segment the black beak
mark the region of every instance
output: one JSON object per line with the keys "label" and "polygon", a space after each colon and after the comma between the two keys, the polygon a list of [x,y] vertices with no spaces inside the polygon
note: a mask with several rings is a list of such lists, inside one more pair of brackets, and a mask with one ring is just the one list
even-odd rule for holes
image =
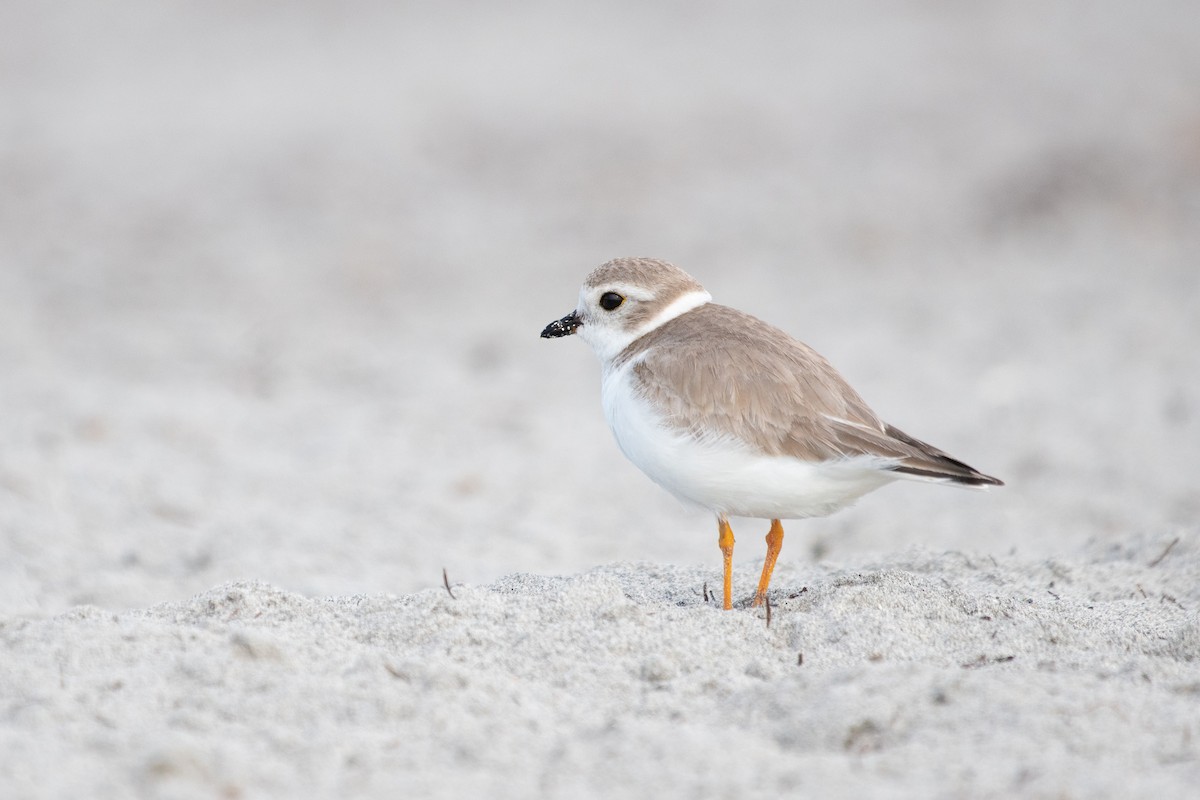
{"label": "black beak", "polygon": [[574,334],[582,323],[576,311],[572,311],[571,313],[547,325],[541,334],[541,338],[557,338]]}

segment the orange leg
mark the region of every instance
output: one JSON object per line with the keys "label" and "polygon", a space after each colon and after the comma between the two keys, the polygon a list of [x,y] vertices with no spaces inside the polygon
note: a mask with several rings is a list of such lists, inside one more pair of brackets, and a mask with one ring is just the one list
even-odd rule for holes
{"label": "orange leg", "polygon": [[732,558],[734,543],[734,536],[728,521],[723,517],[718,517],[719,538],[718,542],[723,554],[723,609],[728,610],[732,609],[731,596],[732,564]]}
{"label": "orange leg", "polygon": [[767,552],[763,568],[754,601],[753,606],[757,607],[765,600],[775,564],[783,543],[783,529],[779,519],[773,519],[768,533],[766,537]]}

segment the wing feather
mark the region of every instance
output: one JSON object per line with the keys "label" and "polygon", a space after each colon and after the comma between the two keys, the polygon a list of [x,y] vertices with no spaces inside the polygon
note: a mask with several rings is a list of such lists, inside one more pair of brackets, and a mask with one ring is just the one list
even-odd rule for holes
{"label": "wing feather", "polygon": [[699,438],[720,437],[737,441],[768,454],[818,461],[870,455],[895,464],[891,468],[900,473],[976,485],[1000,483],[939,450],[883,422],[826,359],[804,344],[756,318],[730,308],[710,303],[677,318],[637,340],[620,359],[631,364],[642,396],[664,409],[669,423]]}

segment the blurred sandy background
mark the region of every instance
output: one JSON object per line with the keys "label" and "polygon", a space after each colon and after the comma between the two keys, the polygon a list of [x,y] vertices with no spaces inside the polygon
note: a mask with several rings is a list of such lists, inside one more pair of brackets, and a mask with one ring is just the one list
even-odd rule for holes
{"label": "blurred sandy background", "polygon": [[[507,797],[1191,797],[1200,779],[1200,15],[1195,2],[609,3],[68,2],[0,2],[0,794],[6,798]],[[888,421],[1009,482],[990,494],[896,485],[831,518],[788,525],[769,627],[761,610],[720,611],[701,597],[721,574],[713,520],[684,509],[623,460],[601,418],[598,366],[582,342],[539,340],[541,327],[570,310],[586,271],[615,255],[662,256],[693,272],[718,299],[776,323],[828,355]],[[736,586],[748,594],[761,562],[766,523],[737,521]]]}
{"label": "blurred sandy background", "polygon": [[[686,511],[622,460],[601,420],[595,359],[578,341],[539,341],[541,326],[571,309],[583,274],[614,255],[651,255],[673,260],[700,278],[718,299],[772,321],[826,353],[889,421],[1010,482],[990,495],[895,486],[830,519],[791,525],[784,563],[923,547],[1038,556],[1094,555],[1197,533],[1200,445],[1200,18],[1192,1],[1139,3],[608,3],[601,7],[556,3],[6,3],[0,6],[0,610],[41,617],[83,602],[117,610],[184,598],[227,580],[258,579],[306,595],[416,591],[442,579],[481,584],[513,572],[568,575],[617,560],[720,567],[712,520]],[[740,525],[739,564],[761,558],[761,522]]]}

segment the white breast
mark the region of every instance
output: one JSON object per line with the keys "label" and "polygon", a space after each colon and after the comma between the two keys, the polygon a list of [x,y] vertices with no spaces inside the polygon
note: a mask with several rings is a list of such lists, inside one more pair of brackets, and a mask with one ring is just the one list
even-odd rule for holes
{"label": "white breast", "polygon": [[745,443],[728,438],[698,437],[666,426],[660,413],[635,390],[632,362],[605,372],[602,387],[602,401],[607,421],[624,455],[652,479],[683,502],[729,516],[790,519],[825,515],[847,506],[859,497],[894,480],[898,475],[880,469],[887,465],[878,458],[865,457],[813,463],[789,457],[763,455]]}

